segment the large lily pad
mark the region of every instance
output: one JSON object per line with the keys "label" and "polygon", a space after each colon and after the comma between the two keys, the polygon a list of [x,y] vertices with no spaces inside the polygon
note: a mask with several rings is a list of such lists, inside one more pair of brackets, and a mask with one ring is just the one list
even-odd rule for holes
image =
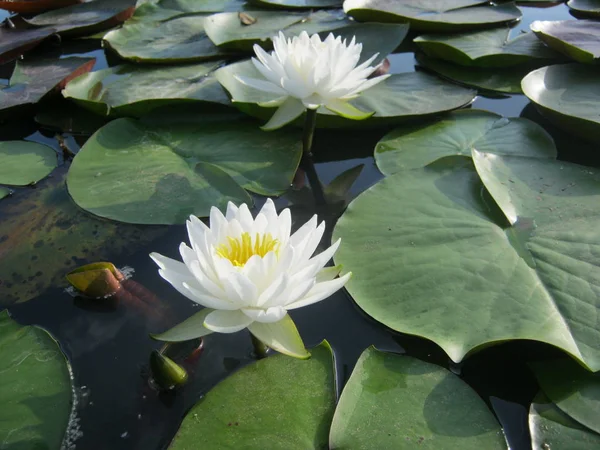
{"label": "large lily pad", "polygon": [[311,34],[334,30],[353,24],[340,10],[331,11],[325,10],[309,13],[296,13],[272,11],[245,11],[246,17],[250,17],[254,22],[249,24],[241,19],[238,12],[226,12],[212,15],[207,17],[204,23],[207,35],[215,45],[225,49],[232,50],[251,51],[254,44],[269,40],[281,30],[287,35],[295,35],[303,31]]}
{"label": "large lily pad", "polygon": [[95,58],[70,57],[56,60],[36,59],[17,62],[8,86],[0,90],[0,116],[14,115],[15,111],[19,109],[26,109],[35,104],[51,91],[62,88],[71,79],[91,70],[95,62]]}
{"label": "large lily pad", "polygon": [[441,35],[423,35],[413,39],[417,46],[429,56],[441,59],[464,66],[474,66],[487,68],[494,67],[506,67],[530,62],[533,59],[549,60],[556,59],[559,55],[547,47],[538,39],[534,33],[526,33],[510,38],[511,30],[507,27],[461,34]]}
{"label": "large lily pad", "polygon": [[327,448],[329,425],[335,409],[335,380],[332,349],[326,342],[311,350],[312,357],[306,361],[281,355],[270,356],[242,369],[221,382],[204,396],[188,413],[170,447],[171,450],[195,449],[199,441],[207,448],[230,448],[288,450],[294,448],[318,449]]}
{"label": "large lily pad", "polygon": [[71,409],[72,397],[71,381],[67,362],[58,345],[47,332],[34,326],[21,326],[10,319],[7,312],[0,312],[0,371],[2,375],[2,382],[0,386],[0,440],[5,449],[60,449],[66,431]]}
{"label": "large lily pad", "polygon": [[578,64],[566,64],[544,67],[530,73],[522,80],[522,89],[525,94],[538,108],[542,114],[559,127],[570,133],[578,135],[593,142],[600,142],[600,117],[597,113],[600,109],[600,84],[598,80],[600,76],[600,68],[593,66],[586,66]]}
{"label": "large lily pad", "polygon": [[420,31],[445,32],[454,32],[492,26],[517,20],[521,17],[521,11],[512,3],[493,5],[484,0],[344,0],[344,11],[359,21],[394,22],[409,22],[412,29]]}
{"label": "large lily pad", "polygon": [[532,449],[557,449],[580,450],[594,450],[600,447],[600,435],[584,427],[559,409],[555,404],[549,402],[543,397],[537,398],[531,406],[529,413],[529,425],[532,442]]}
{"label": "large lily pad", "polygon": [[428,57],[420,52],[415,55],[419,66],[428,70],[443,78],[465,86],[483,91],[513,94],[522,94],[521,83],[523,77],[537,67],[532,67],[528,65],[522,65],[503,68],[485,68],[464,66],[452,63],[440,59]]}
{"label": "large lily pad", "polygon": [[481,398],[462,380],[447,370],[411,357],[382,352],[371,347],[363,352],[343,391],[333,419],[330,435],[330,448],[343,449],[450,449],[478,450],[506,449],[506,443],[500,426]]}
{"label": "large lily pad", "polygon": [[81,2],[81,0],[0,0],[0,9],[7,10],[22,14],[34,14],[53,9],[61,8],[76,4]]}
{"label": "large lily pad", "polygon": [[253,203],[245,189],[264,195],[279,195],[288,188],[298,165],[301,152],[299,134],[286,131],[278,133],[264,133],[252,122],[226,121],[176,125],[161,127],[144,126],[132,119],[120,119],[107,124],[91,137],[74,159],[68,177],[69,192],[77,204],[87,211],[100,216],[129,223],[164,224],[183,223],[189,215],[207,216],[211,206],[224,207],[229,200],[235,203]]}
{"label": "large lily pad", "polygon": [[550,47],[581,63],[598,63],[600,60],[600,22],[589,20],[568,20],[564,21],[535,21],[530,26],[531,30],[536,34],[538,38]]}
{"label": "large lily pad", "polygon": [[570,0],[566,3],[570,9],[577,14],[594,18],[600,17],[600,2],[597,0]]}
{"label": "large lily pad", "polygon": [[87,34],[92,34],[99,31],[109,29],[123,22],[133,14],[135,5],[135,0],[95,0],[93,1],[74,5],[46,12],[35,16],[29,19],[24,19],[28,24],[39,27],[50,27],[56,30],[56,32],[64,36],[79,36]]}
{"label": "large lily pad", "polygon": [[378,167],[386,176],[407,169],[421,168],[440,158],[453,155],[471,156],[473,149],[485,152],[503,155],[514,155],[545,158],[556,158],[557,150],[551,137],[542,127],[527,119],[515,118],[508,119],[487,111],[477,110],[464,110],[450,113],[441,120],[432,124],[420,124],[398,128],[385,135],[375,146],[375,159]]}
{"label": "large lily pad", "polygon": [[2,141],[0,144],[0,184],[23,186],[35,183],[49,174],[57,165],[57,154],[52,148],[35,142],[19,141]]}
{"label": "large lily pad", "polygon": [[219,83],[210,73],[219,66],[221,62],[179,66],[159,67],[138,66],[129,64],[117,66],[86,74],[70,82],[63,92],[64,96],[101,115],[132,116],[141,116],[160,106],[189,102],[204,102],[212,105],[216,104],[229,105],[230,103],[226,93]]}
{"label": "large lily pad", "polygon": [[572,360],[566,359],[532,364],[541,388],[548,397],[559,409],[579,423],[593,431],[600,434],[600,374],[591,373]]}
{"label": "large lily pad", "polygon": [[55,169],[54,176],[41,181],[37,189],[19,190],[13,196],[0,202],[0,248],[2,291],[0,307],[19,302],[25,302],[37,297],[47,289],[67,285],[65,274],[82,264],[106,260],[110,258],[123,258],[133,254],[166,231],[165,227],[145,227],[98,220],[78,208],[69,197],[64,181],[65,168]]}
{"label": "large lily pad", "polygon": [[206,34],[204,26],[204,16],[185,16],[162,22],[134,22],[116,30],[111,31],[104,36],[104,41],[123,58],[137,62],[160,63],[171,64],[177,62],[191,62],[222,58],[226,53],[215,46]]}
{"label": "large lily pad", "polygon": [[543,158],[529,158],[473,152],[476,171],[464,157],[447,157],[423,169],[402,171],[383,180],[354,200],[336,225],[334,239],[341,237],[344,243],[334,260],[355,274],[346,287],[361,308],[372,317],[395,330],[431,339],[443,348],[454,361],[460,361],[470,352],[494,343],[514,339],[529,339],[548,343],[567,351],[593,370],[600,370],[599,329],[593,313],[600,305],[600,273],[590,269],[600,265],[600,252],[593,250],[600,240],[600,174],[585,167]]}
{"label": "large lily pad", "polygon": [[48,27],[28,29],[13,29],[6,27],[0,27],[0,65],[15,59],[27,51],[32,49],[41,43],[45,39],[56,33],[56,29]]}
{"label": "large lily pad", "polygon": [[[423,118],[462,107],[469,104],[476,95],[476,91],[464,88],[442,81],[436,77],[420,73],[411,73],[395,74],[364,93],[352,103],[364,111],[375,111],[374,116],[364,121],[355,121],[343,118],[323,108],[318,109],[317,126],[326,128],[363,127],[385,126],[416,118]],[[223,67],[215,72],[215,76],[230,94],[234,103],[239,109],[253,116],[266,120],[274,113],[275,108],[261,107],[256,103],[267,103],[275,99],[275,95],[262,92],[244,85],[234,78],[236,74],[254,78],[263,77],[249,60]],[[302,126],[302,118],[298,118],[293,124]]]}

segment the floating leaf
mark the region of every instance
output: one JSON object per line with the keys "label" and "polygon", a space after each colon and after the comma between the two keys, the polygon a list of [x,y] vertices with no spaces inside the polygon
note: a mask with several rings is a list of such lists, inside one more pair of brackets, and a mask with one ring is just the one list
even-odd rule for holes
{"label": "floating leaf", "polygon": [[0,199],[1,199],[10,195],[10,189],[4,187],[0,187]]}
{"label": "floating leaf", "polygon": [[600,435],[584,427],[564,413],[555,405],[542,398],[537,398],[532,404],[529,411],[529,425],[532,441],[532,448],[544,450],[549,449],[590,450],[597,450],[600,446]]}
{"label": "floating leaf", "polygon": [[488,68],[493,67],[506,67],[530,62],[533,59],[550,60],[558,58],[558,54],[547,47],[538,39],[534,33],[522,33],[510,39],[511,30],[507,27],[489,30],[459,34],[441,35],[423,35],[414,39],[415,44],[429,56],[465,66],[472,66]]}
{"label": "floating leaf", "polygon": [[68,285],[64,277],[66,272],[88,262],[102,261],[108,258],[124,258],[134,254],[150,242],[165,233],[165,227],[144,227],[97,220],[77,207],[69,197],[64,182],[64,169],[55,169],[54,176],[41,181],[36,189],[18,191],[9,199],[0,202],[0,257],[2,261],[0,269],[1,290],[0,305],[6,306],[16,302],[24,302],[37,297],[47,289]]}
{"label": "floating leaf", "polygon": [[326,341],[311,350],[312,357],[306,361],[282,355],[271,356],[256,362],[231,375],[207,393],[188,413],[169,448],[175,450],[194,448],[200,440],[206,448],[232,448],[286,450],[294,448],[327,448],[329,427],[335,406],[335,380],[332,350]]}
{"label": "floating leaf", "polygon": [[298,165],[301,152],[299,135],[286,130],[279,133],[265,133],[253,122],[227,121],[165,126],[145,126],[131,119],[120,119],[107,124],[91,137],[74,159],[68,177],[69,192],[77,204],[84,209],[99,216],[130,223],[163,224],[182,224],[190,214],[207,216],[211,206],[224,207],[229,200],[235,203],[253,203],[245,189],[264,195],[279,195],[288,188]]}
{"label": "floating leaf", "polygon": [[52,148],[35,142],[21,141],[0,141],[0,184],[23,186],[33,184],[37,182],[51,173],[57,165],[57,154]]}
{"label": "floating leaf", "polygon": [[163,21],[168,20],[188,14],[209,14],[228,11],[236,11],[245,10],[246,0],[150,0],[142,4],[138,3],[134,14],[128,23],[135,21]]}
{"label": "floating leaf", "polygon": [[20,14],[34,14],[53,9],[62,8],[79,3],[83,0],[0,0],[0,9],[8,10]]}
{"label": "floating leaf", "polygon": [[70,82],[63,92],[64,97],[72,99],[81,105],[100,115],[127,116],[141,116],[160,106],[198,101],[212,104],[230,105],[230,101],[220,84],[210,73],[223,62],[218,62],[180,66],[158,67],[139,66],[128,64],[116,66],[86,74]]}
{"label": "floating leaf", "polygon": [[341,8],[344,0],[253,0],[253,2],[259,6],[279,8],[290,9],[307,9],[330,8]]}
{"label": "floating leaf", "polygon": [[514,94],[522,94],[521,85],[522,78],[537,67],[532,67],[528,65],[522,66],[514,66],[506,68],[491,68],[487,69],[478,67],[471,67],[455,64],[439,59],[428,57],[421,53],[415,55],[419,66],[428,70],[443,78],[467,87],[478,89],[484,91]]}
{"label": "floating leaf", "polygon": [[47,28],[17,29],[13,29],[6,27],[0,27],[0,65],[18,58],[22,54],[40,44],[43,40],[56,33],[55,28]]}
{"label": "floating leaf", "polygon": [[71,57],[57,60],[40,59],[18,61],[8,86],[0,90],[0,117],[13,116],[18,109],[26,109],[35,104],[54,89],[61,89],[70,80],[75,77],[91,70],[95,62],[95,58],[85,58]]}
{"label": "floating leaf", "polygon": [[64,36],[79,36],[87,34],[92,34],[99,31],[109,29],[123,22],[133,14],[135,4],[135,0],[96,0],[88,2],[50,11],[37,15],[32,18],[23,20],[29,24],[38,27],[50,27],[56,30],[57,33]]}
{"label": "floating leaf", "polygon": [[127,24],[120,29],[111,31],[104,36],[104,41],[123,58],[134,61],[140,62],[172,64],[178,62],[193,62],[221,58],[228,54],[217,48],[207,36],[204,27],[204,18],[200,16],[187,16],[163,22],[144,22]]}
{"label": "floating leaf", "polygon": [[251,52],[253,45],[269,40],[281,30],[288,36],[299,35],[301,31],[305,31],[310,35],[317,33],[333,31],[352,24],[341,11],[328,11],[324,10],[311,13],[296,13],[272,11],[255,11],[245,11],[257,21],[250,25],[241,22],[237,12],[226,12],[208,16],[205,20],[204,25],[208,36],[214,44],[224,49]]}
{"label": "floating leaf", "polygon": [[542,390],[548,397],[560,410],[579,423],[600,435],[600,374],[591,373],[572,360],[568,359],[558,360],[531,364]]}
{"label": "floating leaf", "polygon": [[334,260],[355,275],[346,286],[356,303],[369,315],[394,330],[427,338],[441,346],[455,362],[461,361],[468,353],[494,343],[515,339],[528,339],[549,343],[573,355],[594,371],[600,369],[599,328],[594,315],[589,313],[600,306],[600,273],[589,268],[600,266],[600,214],[597,207],[600,201],[600,173],[585,167],[549,159],[498,155],[473,151],[476,172],[465,157],[447,157],[423,169],[401,171],[381,181],[354,200],[336,225],[334,239],[341,237],[344,242]]}
{"label": "floating leaf", "polygon": [[450,113],[441,120],[434,123],[410,125],[398,128],[385,135],[375,146],[375,159],[378,167],[386,176],[407,169],[422,168],[440,158],[453,155],[471,156],[473,149],[484,152],[502,155],[513,155],[546,158],[556,158],[557,150],[551,137],[543,128],[527,119],[515,118],[508,119],[487,111],[477,110],[464,110]]}
{"label": "floating leaf", "polygon": [[600,22],[589,20],[568,20],[564,21],[534,21],[530,26],[531,30],[547,45],[557,51],[564,54],[578,62],[590,64],[600,62]]}
{"label": "floating leaf", "polygon": [[59,99],[51,102],[41,104],[35,116],[35,121],[44,128],[65,133],[90,135],[106,123],[108,119],[97,115],[85,108],[81,107],[66,99]]}
{"label": "floating leaf", "polygon": [[[476,95],[475,91],[450,84],[421,72],[396,74],[366,91],[352,103],[362,111],[375,111],[374,117],[359,122],[343,118],[323,107],[318,110],[317,126],[328,128],[387,126],[411,119],[423,118],[462,107],[470,103]],[[231,64],[216,71],[215,76],[230,94],[234,103],[239,109],[253,116],[266,120],[274,113],[275,108],[258,106],[260,104],[267,104],[276,99],[276,95],[265,93],[241,84],[234,75],[243,75],[250,78],[259,78],[263,77],[249,60],[243,62]],[[293,124],[302,126],[304,120],[299,117]]]}
{"label": "floating leaf", "polygon": [[600,17],[600,2],[597,0],[569,0],[566,5],[574,12],[579,15],[588,16],[593,18]]}
{"label": "floating leaf", "polygon": [[521,12],[514,3],[492,4],[484,0],[415,0],[393,1],[368,0],[344,0],[344,11],[351,16],[360,21],[391,22],[408,22],[412,30],[439,32],[454,32],[492,26],[517,20],[521,17]]}
{"label": "floating leaf", "polygon": [[566,64],[544,67],[532,72],[525,77],[522,82],[522,89],[526,96],[537,106],[541,113],[557,126],[568,132],[597,143],[600,139],[600,117],[597,113],[600,109],[600,84],[598,80],[600,76],[600,69],[596,67],[577,64]]}
{"label": "floating leaf", "polygon": [[0,371],[2,375],[2,382],[0,386],[0,401],[3,406],[0,410],[0,440],[6,449],[32,449],[36,448],[53,449],[60,449],[69,421],[72,399],[71,380],[67,362],[58,345],[45,330],[32,326],[21,326],[10,319],[6,310],[0,313]]}
{"label": "floating leaf", "polygon": [[461,379],[447,370],[411,357],[382,352],[371,347],[363,352],[356,365],[352,374],[341,395],[331,427],[329,448],[342,449],[451,449],[477,450],[506,449],[506,443],[500,426],[481,398]]}

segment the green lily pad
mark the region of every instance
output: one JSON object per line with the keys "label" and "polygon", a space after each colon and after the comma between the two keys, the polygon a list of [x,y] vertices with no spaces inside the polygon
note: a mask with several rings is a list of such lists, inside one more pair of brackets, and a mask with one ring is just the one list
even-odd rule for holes
{"label": "green lily pad", "polygon": [[122,260],[135,253],[166,232],[166,227],[146,227],[99,220],[78,208],[68,195],[64,180],[65,168],[57,168],[52,177],[42,180],[37,189],[19,190],[8,200],[0,202],[0,253],[2,260],[0,267],[0,278],[2,282],[2,295],[0,299],[0,307],[28,301],[37,297],[47,289],[68,286],[65,276],[69,271],[83,264],[117,258]]}
{"label": "green lily pad", "polygon": [[[375,111],[375,115],[366,120],[358,121],[343,118],[322,107],[318,111],[317,126],[322,128],[367,127],[387,126],[416,118],[424,118],[463,107],[471,103],[476,95],[475,91],[457,86],[443,81],[434,76],[419,72],[411,73],[394,74],[384,81],[369,89],[351,103],[363,111]],[[244,85],[235,79],[235,75],[243,75],[250,78],[262,78],[262,76],[249,60],[231,64],[216,71],[215,76],[232,97],[233,105],[248,114],[266,121],[275,112],[274,108],[264,107],[257,105],[275,100],[276,95],[265,93]],[[291,123],[302,127],[302,117]]]}
{"label": "green lily pad", "polygon": [[226,121],[176,125],[160,127],[143,125],[131,119],[119,119],[106,125],[91,137],[74,159],[68,175],[69,193],[80,207],[99,216],[130,223],[159,224],[182,224],[189,215],[208,216],[211,206],[225,207],[229,200],[237,204],[253,202],[245,189],[264,195],[279,195],[288,188],[296,171],[301,154],[299,134],[286,131],[278,133],[266,133],[260,130],[254,122],[234,122]]}
{"label": "green lily pad", "polygon": [[222,58],[228,54],[216,47],[208,37],[205,31],[203,16],[185,16],[162,22],[133,22],[110,32],[104,36],[104,42],[124,59],[140,62],[169,64],[187,62],[194,62]]}
{"label": "green lily pad", "polygon": [[51,173],[57,165],[57,154],[52,148],[35,142],[19,141],[2,141],[0,144],[0,183],[8,185],[23,186],[33,184],[37,182]]}
{"label": "green lily pad", "polygon": [[420,66],[430,71],[443,78],[467,87],[478,89],[484,91],[514,94],[522,94],[521,85],[521,81],[532,69],[530,65],[520,66],[514,66],[506,68],[491,68],[469,67],[451,63],[443,60],[429,57],[421,53],[415,55],[417,61]]}
{"label": "green lily pad", "polygon": [[367,314],[394,330],[427,338],[439,344],[454,361],[460,361],[469,353],[494,343],[515,339],[528,339],[549,343],[569,353],[593,370],[600,370],[599,327],[592,312],[600,306],[598,272],[589,268],[600,265],[600,253],[590,250],[600,239],[600,173],[585,167],[549,159],[508,156],[472,151],[477,172],[464,157],[446,157],[423,169],[401,171],[381,181],[354,200],[336,225],[333,239],[342,238],[343,243],[334,260],[355,274],[346,287],[356,302]]}
{"label": "green lily pad", "polygon": [[318,449],[327,448],[329,427],[335,406],[335,379],[332,349],[326,341],[311,350],[312,356],[309,360],[300,360],[282,355],[271,356],[245,367],[221,382],[204,396],[188,413],[169,448],[175,450],[195,448],[200,441],[206,448],[230,448],[288,450],[294,448]]}
{"label": "green lily pad", "polygon": [[600,76],[600,68],[593,66],[588,66],[577,64],[563,64],[544,67],[530,73],[522,81],[522,89],[526,96],[537,106],[541,113],[558,127],[595,143],[600,141],[600,117],[597,112],[600,108],[600,84],[598,80]]}
{"label": "green lily pad", "polygon": [[301,12],[296,13],[273,11],[246,11],[245,14],[256,21],[251,24],[244,24],[238,12],[226,12],[212,15],[207,17],[204,22],[206,33],[214,44],[224,49],[251,52],[253,45],[269,40],[281,30],[288,36],[300,34],[301,31],[305,31],[310,35],[317,33],[332,31],[353,24],[340,10],[321,10],[313,13]]}
{"label": "green lily pad", "polygon": [[600,2],[597,0],[568,0],[567,5],[571,10],[577,14],[584,16],[593,18],[600,17]]}
{"label": "green lily pad", "polygon": [[7,311],[2,311],[0,315],[0,370],[3,382],[0,386],[0,400],[3,406],[0,410],[0,440],[6,449],[60,449],[70,417],[72,398],[71,380],[67,362],[58,345],[45,330],[32,326],[21,326],[9,318]]}
{"label": "green lily pad", "polygon": [[416,45],[429,56],[441,59],[464,66],[473,66],[486,68],[497,67],[506,67],[530,62],[533,59],[549,60],[556,59],[559,55],[547,47],[538,39],[534,33],[524,33],[512,38],[510,37],[511,31],[508,27],[460,34],[440,35],[423,35],[413,39]]}
{"label": "green lily pad", "polygon": [[439,32],[453,32],[493,26],[518,20],[522,14],[518,7],[513,3],[490,5],[486,0],[415,0],[393,1],[369,0],[345,0],[344,5],[344,11],[351,16],[360,21],[391,22],[409,22],[411,30]]}
{"label": "green lily pad", "polygon": [[342,393],[334,416],[330,434],[330,448],[349,449],[452,449],[476,450],[506,449],[506,443],[500,426],[481,398],[461,379],[444,368],[409,357],[382,352],[371,347],[363,352]]}
{"label": "green lily pad", "polygon": [[95,58],[70,57],[56,60],[40,59],[35,59],[17,62],[8,86],[0,90],[0,117],[12,116],[20,110],[26,110],[39,101],[53,90],[62,88],[67,81],[91,70],[95,62]]}
{"label": "green lily pad", "polygon": [[140,66],[128,64],[116,66],[86,74],[70,82],[63,91],[63,97],[73,99],[79,104],[100,115],[127,116],[140,116],[164,105],[192,102],[204,102],[213,106],[214,104],[229,105],[230,101],[226,93],[217,80],[210,73],[223,62],[218,62],[182,66],[156,67]]}
{"label": "green lily pad", "polygon": [[341,8],[344,0],[250,0],[258,6],[267,7],[272,7],[288,9],[307,9],[330,8]]}
{"label": "green lily pad", "polygon": [[600,374],[591,373],[572,360],[566,359],[531,364],[541,388],[548,397],[560,410],[579,423],[600,435]]}
{"label": "green lily pad", "polygon": [[99,31],[109,29],[123,22],[133,14],[135,5],[135,0],[95,0],[90,2],[72,5],[67,7],[49,11],[35,16],[29,19],[22,19],[32,26],[41,27],[50,27],[56,30],[57,33],[63,36],[81,36],[87,34],[92,34]]}
{"label": "green lily pad", "polygon": [[473,149],[484,152],[502,155],[513,155],[556,159],[557,150],[551,137],[542,127],[527,119],[517,118],[506,118],[487,111],[470,109],[450,113],[441,120],[432,124],[418,124],[397,128],[386,135],[376,144],[374,157],[378,167],[386,176],[407,169],[422,168],[440,158],[453,155],[471,156]]}
{"label": "green lily pad", "polygon": [[532,449],[558,449],[581,450],[594,450],[600,447],[600,435],[584,427],[559,409],[556,405],[548,402],[547,399],[536,399],[532,404],[529,411],[529,426],[532,439]]}
{"label": "green lily pad", "polygon": [[10,196],[10,189],[4,187],[0,187],[0,199],[7,197],[9,194]]}
{"label": "green lily pad", "polygon": [[589,20],[566,20],[564,21],[535,21],[530,26],[531,30],[535,33],[540,40],[553,49],[569,57],[578,62],[590,64],[600,62],[600,22]]}

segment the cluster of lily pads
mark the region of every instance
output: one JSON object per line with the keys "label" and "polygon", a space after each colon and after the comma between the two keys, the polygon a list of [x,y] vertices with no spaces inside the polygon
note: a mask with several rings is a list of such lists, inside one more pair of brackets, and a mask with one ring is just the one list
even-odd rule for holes
{"label": "cluster of lily pads", "polygon": [[[272,116],[277,95],[241,84],[238,77],[258,78],[262,76],[249,59],[254,43],[267,48],[276,32],[334,34],[363,43],[361,62],[378,52],[378,64],[401,45],[413,44],[420,71],[394,74],[350,103],[374,115],[363,121],[350,120],[322,107],[317,110],[318,129],[383,129],[373,157],[384,178],[352,201],[335,226],[332,236],[343,240],[334,262],[355,275],[346,288],[359,307],[371,318],[395,331],[435,341],[455,363],[489,346],[512,340],[537,340],[565,351],[565,359],[531,365],[542,390],[528,411],[533,449],[558,448],[590,449],[600,447],[600,287],[600,175],[595,168],[559,161],[554,141],[543,128],[524,118],[505,118],[485,110],[465,109],[479,94],[525,94],[549,122],[593,144],[600,144],[600,3],[589,0],[567,2],[577,20],[533,22],[530,32],[513,37],[509,26],[522,16],[514,2],[491,3],[479,0],[252,0],[174,0],[0,1],[0,7],[19,12],[0,27],[0,63],[19,58],[6,86],[0,88],[0,120],[35,114],[42,126],[64,128],[64,122],[43,104],[59,93],[87,120],[69,122],[70,132],[96,131],[75,154],[65,179],[72,202],[92,215],[132,225],[181,224],[191,215],[207,217],[212,206],[224,209],[227,202],[253,204],[256,195],[277,197],[288,190],[301,160],[302,117],[278,131],[266,132],[258,127]],[[245,367],[216,386],[188,413],[170,448],[191,448],[200,441],[208,448],[449,448],[484,449],[507,448],[501,425],[476,392],[451,371],[411,357],[366,348],[342,390],[331,347],[325,342],[311,350],[312,358],[304,361],[277,354]],[[0,367],[4,380],[0,398],[14,408],[0,410],[0,440],[29,446],[37,440],[58,449],[71,422],[72,391],[68,366],[56,342],[42,329],[18,326],[5,312],[0,315]],[[4,141],[0,143],[0,186],[0,199],[11,194],[8,186],[28,186],[43,180],[60,165],[54,149],[31,141]],[[93,57],[48,58],[43,47],[99,32],[107,53],[119,56],[119,64],[93,71]],[[32,415],[21,393],[47,399]],[[23,381],[25,372],[36,373],[39,382]]]}

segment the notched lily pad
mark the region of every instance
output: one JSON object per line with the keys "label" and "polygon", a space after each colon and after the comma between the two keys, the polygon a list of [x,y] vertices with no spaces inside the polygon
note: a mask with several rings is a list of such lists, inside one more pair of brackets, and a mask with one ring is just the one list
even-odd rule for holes
{"label": "notched lily pad", "polygon": [[592,20],[568,20],[564,21],[535,21],[529,26],[541,41],[558,52],[562,53],[576,61],[588,64],[596,64],[600,62],[600,22]]}
{"label": "notched lily pad", "polygon": [[455,155],[470,157],[473,149],[484,152],[502,155],[514,155],[555,159],[557,154],[556,146],[548,133],[540,126],[526,119],[518,118],[506,118],[487,111],[470,109],[450,113],[439,121],[433,123],[419,124],[397,128],[386,135],[376,144],[374,157],[378,167],[386,176],[407,169],[422,168],[440,158]]}
{"label": "notched lily pad", "polygon": [[119,29],[111,31],[104,36],[104,41],[123,58],[138,62],[173,64],[171,63],[194,62],[222,58],[228,53],[216,47],[206,34],[204,24],[205,18],[201,16],[185,16],[162,22],[135,22],[129,23]]}
{"label": "notched lily pad", "polygon": [[0,141],[0,184],[22,186],[33,184],[37,182],[51,173],[57,165],[57,154],[52,148],[35,142],[19,141]]}
{"label": "notched lily pad", "polygon": [[12,116],[20,110],[25,111],[54,90],[60,90],[70,80],[91,70],[95,62],[95,58],[88,58],[70,57],[56,60],[42,59],[35,59],[17,62],[8,86],[0,90],[0,117]]}
{"label": "notched lily pad", "polygon": [[568,0],[567,5],[571,10],[571,11],[578,15],[594,18],[600,17],[600,2],[597,0]]}
{"label": "notched lily pad", "polygon": [[87,74],[71,81],[62,92],[64,97],[75,101],[79,104],[100,115],[123,116],[140,116],[162,106],[190,102],[204,102],[210,104],[229,105],[230,101],[220,84],[210,73],[223,62],[219,61],[211,63],[164,67],[160,66],[149,67],[126,64],[112,67]]}
{"label": "notched lily pad", "polygon": [[74,159],[68,175],[69,193],[79,206],[96,215],[123,222],[151,224],[182,224],[190,215],[207,216],[212,206],[224,207],[228,201],[251,204],[252,200],[246,190],[265,195],[279,195],[288,188],[298,165],[301,152],[299,134],[286,131],[265,134],[254,122],[230,121],[177,124],[170,126],[145,126],[133,119],[118,119],[106,125],[90,138]]}
{"label": "notched lily pad", "polygon": [[423,35],[413,39],[416,45],[429,56],[465,66],[473,66],[485,68],[498,67],[506,67],[531,62],[532,58],[547,61],[559,58],[558,54],[539,41],[534,33],[523,33],[511,38],[511,31],[508,27],[489,30],[459,34],[445,35]]}
{"label": "notched lily pad", "polygon": [[577,135],[592,142],[600,142],[600,117],[597,113],[600,109],[600,67],[577,64],[565,64],[544,67],[530,73],[522,81],[522,89],[525,94],[538,108],[542,114],[558,127],[569,133]]}
{"label": "notched lily pad", "polygon": [[412,0],[392,1],[386,0],[344,0],[344,11],[351,16],[360,21],[393,22],[408,22],[412,30],[438,32],[455,32],[493,26],[500,24],[514,21],[520,18],[522,14],[518,7],[514,3],[492,4],[484,0]]}

